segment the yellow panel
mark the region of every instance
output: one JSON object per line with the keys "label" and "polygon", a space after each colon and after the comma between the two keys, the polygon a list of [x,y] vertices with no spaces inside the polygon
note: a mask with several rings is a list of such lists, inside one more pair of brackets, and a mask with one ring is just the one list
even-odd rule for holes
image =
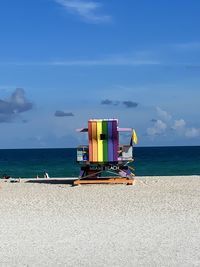
{"label": "yellow panel", "polygon": [[100,134],[102,134],[102,121],[97,121],[97,136],[98,152],[98,162],[103,162],[103,140],[100,140]]}

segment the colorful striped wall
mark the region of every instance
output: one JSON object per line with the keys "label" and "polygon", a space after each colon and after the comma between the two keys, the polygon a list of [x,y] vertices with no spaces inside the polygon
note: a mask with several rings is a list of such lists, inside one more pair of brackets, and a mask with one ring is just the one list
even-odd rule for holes
{"label": "colorful striped wall", "polygon": [[119,144],[117,126],[118,123],[116,119],[112,119],[114,120],[89,120],[88,122],[88,126],[89,148],[89,161],[92,162],[113,162],[118,160],[118,148]]}

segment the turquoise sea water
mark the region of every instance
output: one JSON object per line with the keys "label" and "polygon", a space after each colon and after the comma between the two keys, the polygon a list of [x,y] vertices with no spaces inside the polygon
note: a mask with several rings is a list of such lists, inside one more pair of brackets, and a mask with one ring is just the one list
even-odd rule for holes
{"label": "turquoise sea water", "polygon": [[[19,177],[23,178],[28,177],[35,177],[38,175],[43,178],[43,172],[47,171],[50,177],[73,177],[79,175],[79,166],[76,162],[76,149],[72,148],[65,149],[8,149],[0,150],[0,178],[5,174],[15,177]],[[200,146],[195,146],[191,147],[138,147],[134,148],[134,153],[135,161],[133,165],[135,169],[135,174],[139,176],[147,175],[151,176],[156,175],[200,175]]]}

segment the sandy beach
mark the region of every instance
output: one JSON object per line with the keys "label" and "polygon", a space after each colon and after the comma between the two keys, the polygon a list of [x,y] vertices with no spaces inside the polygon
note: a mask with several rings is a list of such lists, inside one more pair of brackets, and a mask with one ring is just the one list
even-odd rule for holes
{"label": "sandy beach", "polygon": [[18,183],[0,181],[0,266],[108,266],[200,266],[200,176],[181,176],[177,177],[137,177],[135,186],[117,185],[85,185],[74,187],[62,181],[55,183],[34,183],[25,181]]}

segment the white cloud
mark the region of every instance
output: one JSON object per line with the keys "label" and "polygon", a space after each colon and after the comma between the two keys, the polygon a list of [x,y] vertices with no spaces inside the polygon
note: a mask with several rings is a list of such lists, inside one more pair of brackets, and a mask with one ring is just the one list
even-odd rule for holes
{"label": "white cloud", "polygon": [[147,135],[153,137],[157,135],[161,135],[166,134],[168,129],[172,129],[174,134],[178,134],[179,136],[183,136],[189,138],[195,138],[200,136],[200,129],[198,128],[193,127],[189,128],[187,125],[186,121],[183,119],[174,119],[172,115],[167,112],[159,107],[157,107],[156,110],[158,119],[156,118],[151,120],[152,123],[153,121],[153,126],[148,128],[147,129]]}
{"label": "white cloud", "polygon": [[0,66],[40,66],[65,67],[76,66],[80,67],[101,66],[131,66],[135,67],[144,66],[155,66],[161,64],[157,61],[149,60],[148,59],[144,60],[137,60],[134,58],[124,56],[120,56],[114,55],[115,56],[106,57],[101,59],[81,60],[70,60],[42,62],[0,62]]}
{"label": "white cloud", "polygon": [[200,129],[194,128],[195,127],[191,128],[187,128],[185,134],[186,137],[191,138],[199,137],[200,135]]}
{"label": "white cloud", "polygon": [[165,121],[167,121],[171,120],[172,116],[166,111],[162,109],[159,107],[157,107],[156,110],[159,117]]}
{"label": "white cloud", "polygon": [[82,60],[64,61],[58,61],[46,63],[49,65],[56,66],[135,66],[154,65],[158,65],[159,63],[159,62],[151,60],[135,60],[134,58],[130,58],[122,57],[120,58],[116,57],[112,57],[114,58],[109,58],[93,60]]}
{"label": "white cloud", "polygon": [[179,119],[181,120],[176,120],[175,119],[174,124],[172,128],[173,129],[180,134],[183,135],[188,138],[195,138],[199,136],[200,136],[200,129],[194,127],[190,128],[188,128],[186,123],[184,119]]}
{"label": "white cloud", "polygon": [[58,4],[62,5],[67,11],[78,15],[85,20],[95,23],[101,23],[110,22],[111,20],[111,16],[107,15],[100,14],[99,11],[99,10],[102,6],[100,3],[92,1],[74,0],[55,0]]}
{"label": "white cloud", "polygon": [[178,119],[180,120],[175,120],[174,123],[175,124],[171,127],[175,130],[181,130],[185,128],[186,124],[185,120],[183,119]]}
{"label": "white cloud", "polygon": [[[189,43],[172,44],[163,47],[162,45],[153,47],[151,49],[135,50],[123,53],[106,55],[101,57],[95,58],[89,58],[85,59],[81,58],[71,59],[64,59],[48,61],[22,62],[0,62],[1,67],[2,66],[61,66],[65,67],[70,66],[154,66],[162,68],[167,67],[185,68],[190,69],[190,68],[199,69],[200,65],[198,59],[194,61],[190,56],[190,49],[195,49],[200,48],[200,42],[187,42]],[[100,7],[103,6],[99,3],[94,1],[84,0],[53,0],[62,6],[67,10],[77,14],[83,18],[92,21],[101,22],[105,17],[99,14]],[[187,61],[182,61],[182,54],[189,56],[190,58],[186,57]],[[162,113],[162,109],[158,108],[158,112]],[[180,58],[179,50],[182,53]],[[174,54],[179,55],[178,59]],[[183,49],[188,49],[188,51],[184,51]],[[171,50],[173,51],[171,56]],[[166,53],[168,57],[166,59]]]}
{"label": "white cloud", "polygon": [[151,127],[147,129],[147,133],[149,136],[153,136],[158,135],[165,133],[165,132],[167,128],[167,124],[161,120],[157,120],[154,124],[153,127]]}
{"label": "white cloud", "polygon": [[185,50],[183,51],[188,50],[199,50],[200,48],[200,42],[184,42],[186,43],[180,43],[174,44],[173,43],[172,48],[174,48],[181,50]]}

